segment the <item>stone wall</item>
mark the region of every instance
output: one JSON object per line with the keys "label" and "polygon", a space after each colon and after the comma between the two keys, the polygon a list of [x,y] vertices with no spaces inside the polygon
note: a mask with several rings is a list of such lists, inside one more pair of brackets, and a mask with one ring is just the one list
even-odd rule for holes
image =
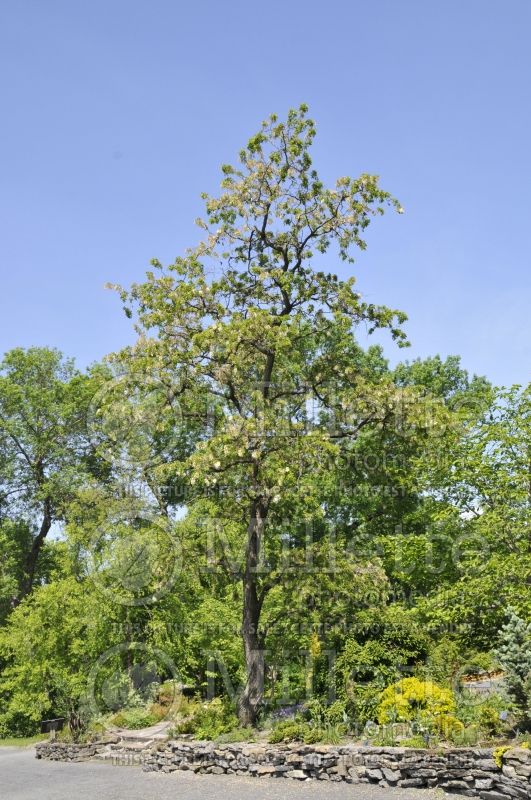
{"label": "stone wall", "polygon": [[108,759],[115,765],[141,764],[144,770],[171,772],[178,770],[190,770],[197,773],[250,775],[257,777],[307,779],[353,783],[370,783],[393,787],[439,787],[447,791],[488,800],[531,800],[531,750],[516,748],[504,752],[502,768],[496,765],[492,750],[463,748],[433,750],[401,748],[308,745],[231,744],[189,741],[168,741],[141,751],[124,749],[120,745],[107,742],[78,745],[58,741],[39,743],[36,747],[36,758],[66,761],[80,761],[96,758]]}
{"label": "stone wall", "polygon": [[188,741],[170,741],[143,753],[143,769],[149,771],[161,770],[167,772],[182,769],[202,773],[250,775],[260,777],[330,780],[404,787],[440,787],[446,791],[489,800],[528,800],[531,796],[531,751],[524,749],[513,749],[504,753],[502,769],[495,763],[492,750],[460,748],[436,751],[423,749],[304,745],[254,745],[246,744],[220,745]]}
{"label": "stone wall", "polygon": [[82,761],[92,759],[97,753],[100,746],[97,744],[76,744],[57,741],[51,741],[41,742],[36,745],[36,758],[41,759],[59,761]]}

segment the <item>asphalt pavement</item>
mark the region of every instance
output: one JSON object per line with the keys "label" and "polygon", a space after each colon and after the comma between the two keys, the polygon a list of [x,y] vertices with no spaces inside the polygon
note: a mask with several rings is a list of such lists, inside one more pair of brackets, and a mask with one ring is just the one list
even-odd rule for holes
{"label": "asphalt pavement", "polygon": [[25,749],[0,747],[0,800],[219,800],[352,800],[440,800],[446,795],[440,790],[391,789],[370,785],[354,785],[310,780],[302,782],[290,779],[255,778],[226,775],[196,775],[187,771],[177,771],[170,774],[160,773],[144,773],[138,766],[116,766],[95,762],[67,763],[36,760],[33,747]]}

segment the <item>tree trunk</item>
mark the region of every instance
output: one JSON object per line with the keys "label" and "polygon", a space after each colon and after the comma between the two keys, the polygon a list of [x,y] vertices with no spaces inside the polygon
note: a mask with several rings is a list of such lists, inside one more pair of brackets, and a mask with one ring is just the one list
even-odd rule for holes
{"label": "tree trunk", "polygon": [[265,663],[264,654],[264,640],[259,628],[262,600],[258,592],[258,579],[257,570],[260,554],[260,550],[267,510],[263,503],[257,501],[252,504],[249,526],[245,570],[243,580],[243,608],[242,631],[247,678],[245,687],[239,701],[238,712],[240,724],[244,727],[255,726],[258,708],[263,696]]}
{"label": "tree trunk", "polygon": [[32,590],[37,566],[38,558],[47,535],[51,527],[52,523],[51,505],[48,497],[44,503],[44,513],[41,525],[38,533],[33,540],[32,545],[26,556],[25,574],[21,586],[19,596],[16,604],[20,603]]}

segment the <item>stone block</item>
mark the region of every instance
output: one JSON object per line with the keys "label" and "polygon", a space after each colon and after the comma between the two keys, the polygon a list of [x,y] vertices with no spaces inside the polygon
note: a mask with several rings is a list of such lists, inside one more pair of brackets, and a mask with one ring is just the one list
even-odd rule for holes
{"label": "stone block", "polygon": [[307,775],[306,774],[303,770],[299,769],[292,769],[286,773],[287,777],[302,780],[306,779]]}
{"label": "stone block", "polygon": [[477,790],[488,790],[492,788],[493,784],[493,780],[489,778],[481,779],[477,778],[474,785]]}

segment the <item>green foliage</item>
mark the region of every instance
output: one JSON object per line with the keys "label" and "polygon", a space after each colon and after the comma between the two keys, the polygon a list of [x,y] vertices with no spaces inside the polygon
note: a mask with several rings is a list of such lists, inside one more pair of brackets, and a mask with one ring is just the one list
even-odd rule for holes
{"label": "green foliage", "polygon": [[413,677],[404,679],[388,687],[382,692],[377,712],[379,722],[406,722],[418,719],[422,716],[429,719],[453,712],[455,708],[455,701],[451,691],[428,681],[421,681]]}
{"label": "green foliage", "polygon": [[136,709],[123,710],[114,715],[110,721],[112,725],[122,728],[131,729],[140,729],[149,727],[157,723],[161,719],[161,715],[157,714],[145,709],[136,708]]}
{"label": "green foliage", "polygon": [[505,680],[509,693],[517,706],[524,714],[527,719],[531,720],[531,624],[527,624],[513,609],[509,609],[508,621],[501,629],[499,637],[499,644],[496,655],[505,670]]}
{"label": "green foliage", "polygon": [[[399,743],[401,747],[405,747],[417,749],[427,748],[430,747],[430,742],[426,740],[422,735],[416,735],[408,738],[401,739]],[[372,742],[375,744],[375,741]]]}
{"label": "green foliage", "polygon": [[[6,596],[10,596],[13,603],[30,592],[33,585],[44,573],[38,559],[53,524],[65,520],[68,504],[93,468],[90,457],[91,447],[85,424],[87,411],[93,389],[90,379],[76,371],[71,360],[66,359],[56,350],[44,348],[16,349],[7,353],[0,365],[0,526],[11,524],[17,542],[5,541],[0,533],[0,553],[2,557],[4,578],[0,580],[0,612],[2,603],[6,614]],[[3,523],[3,516],[8,516],[12,523]],[[9,585],[5,585],[5,576],[9,577]]]}
{"label": "green foliage", "polygon": [[[291,720],[288,720],[277,723],[269,734],[269,742],[274,744],[277,743],[288,743],[298,741],[306,741],[306,736],[310,739],[314,738],[317,729],[313,729],[309,724],[302,721]],[[312,743],[310,740],[306,743]]]}
{"label": "green foliage", "polygon": [[473,724],[465,727],[462,733],[454,742],[456,745],[465,747],[468,746],[477,746],[480,738],[480,730],[478,725]]}
{"label": "green foliage", "polygon": [[39,742],[48,739],[48,734],[36,734],[32,736],[22,737],[4,737],[0,738],[0,747],[18,747],[23,748],[30,747]]}
{"label": "green foliage", "polygon": [[269,742],[273,744],[280,743],[287,743],[295,741],[302,741],[304,736],[304,732],[309,729],[309,725],[294,721],[283,721],[275,725],[269,735]]}
{"label": "green foliage", "polygon": [[479,715],[479,724],[483,733],[489,737],[495,737],[500,735],[503,730],[503,723],[500,717],[499,710],[490,705],[484,705],[481,709]]}
{"label": "green foliage", "polygon": [[432,715],[434,719],[434,727],[441,737],[452,742],[457,743],[462,738],[465,728],[464,724],[459,719],[453,715],[448,713],[440,713],[432,712],[431,709],[426,716],[428,720]]}
{"label": "green foliage", "polygon": [[[268,740],[271,743],[287,743],[299,741],[308,744],[322,743],[327,744],[339,744],[344,738],[348,731],[348,726],[344,724],[332,723],[314,715],[311,722],[306,721],[299,719],[282,721],[275,724],[270,732]],[[316,721],[320,718],[320,722]]]}
{"label": "green foliage", "polygon": [[430,641],[417,625],[413,617],[402,609],[390,607],[386,610],[381,610],[376,618],[369,612],[360,613],[355,630],[356,639],[347,638],[336,664],[336,676],[339,698],[346,703],[346,710],[350,718],[361,725],[370,720],[375,718],[381,693],[385,688],[399,679],[404,667],[411,667],[426,658]]}
{"label": "green foliage", "polygon": [[238,727],[233,730],[222,734],[216,737],[216,742],[220,744],[226,744],[244,742],[253,742],[256,737],[256,729],[252,728],[244,728]]}
{"label": "green foliage", "polygon": [[177,724],[176,729],[176,733],[193,733],[197,739],[214,740],[225,734],[228,734],[238,727],[238,722],[233,710],[229,704],[219,699],[214,699],[211,702],[200,704],[190,717]]}
{"label": "green foliage", "polygon": [[493,754],[493,758],[495,762],[499,769],[502,769],[503,765],[503,755],[511,748],[508,746],[501,746],[494,749]]}
{"label": "green foliage", "polygon": [[0,656],[5,664],[0,681],[0,696],[4,698],[2,720],[12,733],[30,734],[40,720],[50,715],[69,717],[79,712],[87,685],[87,661],[99,655],[98,629],[101,623],[101,606],[96,596],[88,592],[88,587],[68,579],[42,587],[12,613],[6,626],[0,630]]}

